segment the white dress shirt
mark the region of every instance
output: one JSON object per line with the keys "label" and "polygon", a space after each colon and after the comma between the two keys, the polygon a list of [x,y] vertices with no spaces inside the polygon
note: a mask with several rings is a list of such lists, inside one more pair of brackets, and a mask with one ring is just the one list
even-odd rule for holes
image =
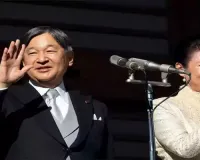
{"label": "white dress shirt", "polygon": [[[56,98],[56,101],[59,108],[63,117],[64,120],[67,114],[69,109],[69,105],[71,104],[71,100],[69,96],[68,92],[66,92],[63,82],[60,85],[55,88],[53,88],[57,90],[59,94]],[[39,93],[44,99],[48,107],[50,107],[50,102],[49,98],[46,93],[49,89],[50,88],[45,88],[38,86],[34,85],[30,80],[29,82]]]}

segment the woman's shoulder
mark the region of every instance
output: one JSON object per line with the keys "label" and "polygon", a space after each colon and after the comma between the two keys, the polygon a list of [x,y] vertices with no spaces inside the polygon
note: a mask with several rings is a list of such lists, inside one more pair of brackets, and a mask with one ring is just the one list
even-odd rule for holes
{"label": "woman's shoulder", "polygon": [[175,108],[173,109],[178,108],[182,105],[182,102],[175,96],[176,97],[171,97],[167,99],[166,98],[168,97],[161,97],[153,100],[153,104],[154,108],[159,105],[158,109],[159,108],[166,108],[164,109]]}

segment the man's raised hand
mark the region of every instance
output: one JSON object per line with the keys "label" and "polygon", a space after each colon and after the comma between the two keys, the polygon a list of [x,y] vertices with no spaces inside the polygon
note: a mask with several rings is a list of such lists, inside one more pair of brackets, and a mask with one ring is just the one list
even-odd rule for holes
{"label": "man's raised hand", "polygon": [[3,88],[8,87],[8,86],[22,78],[26,72],[32,68],[32,65],[27,65],[20,69],[20,66],[22,61],[23,55],[25,51],[25,46],[23,43],[21,49],[19,52],[20,40],[16,40],[15,43],[13,40],[10,44],[9,48],[6,48],[4,49],[0,65],[0,88]]}

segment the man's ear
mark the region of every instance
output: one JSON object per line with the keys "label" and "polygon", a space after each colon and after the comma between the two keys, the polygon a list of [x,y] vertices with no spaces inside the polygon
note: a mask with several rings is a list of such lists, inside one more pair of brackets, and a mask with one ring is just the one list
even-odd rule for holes
{"label": "man's ear", "polygon": [[67,51],[68,61],[68,66],[72,66],[74,62],[74,52],[73,51],[69,51],[68,53]]}
{"label": "man's ear", "polygon": [[[181,63],[177,62],[176,61],[175,68],[178,69],[184,70],[185,69],[183,65]],[[185,74],[178,74],[182,77],[185,78]]]}

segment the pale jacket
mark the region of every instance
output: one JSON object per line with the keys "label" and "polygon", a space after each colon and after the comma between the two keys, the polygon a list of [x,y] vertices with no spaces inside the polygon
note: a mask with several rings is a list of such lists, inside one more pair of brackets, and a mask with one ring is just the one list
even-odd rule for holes
{"label": "pale jacket", "polygon": [[[185,159],[194,160],[200,160],[200,93],[194,91],[189,88],[191,87],[186,87],[178,93],[178,95],[169,99],[163,103],[155,110],[154,115],[154,124],[155,130],[156,150],[159,157],[164,160],[181,160]],[[164,98],[160,98],[153,101],[154,106],[160,102]]]}

